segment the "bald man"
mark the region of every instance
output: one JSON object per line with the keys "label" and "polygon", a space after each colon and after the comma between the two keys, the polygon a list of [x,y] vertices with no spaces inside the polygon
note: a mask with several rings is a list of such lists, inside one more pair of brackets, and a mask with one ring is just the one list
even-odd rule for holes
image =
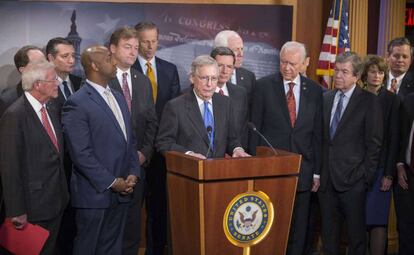
{"label": "bald man", "polygon": [[128,207],[134,187],[140,176],[140,172],[128,107],[123,95],[108,86],[108,82],[116,77],[116,67],[112,64],[110,51],[105,46],[94,46],[84,50],[81,56],[81,62],[86,74],[86,83],[66,101],[62,111],[62,118],[64,134],[74,166],[71,178],[71,186],[72,204],[76,212],[76,222],[77,232],[74,243],[74,254],[121,254],[123,233]]}

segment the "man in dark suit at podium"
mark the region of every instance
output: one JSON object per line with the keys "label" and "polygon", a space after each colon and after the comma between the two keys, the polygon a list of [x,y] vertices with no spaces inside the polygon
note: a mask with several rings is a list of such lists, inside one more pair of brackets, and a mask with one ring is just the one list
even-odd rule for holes
{"label": "man in dark suit at podium", "polygon": [[[112,34],[110,40],[110,46],[111,56],[117,68],[117,77],[109,82],[109,86],[113,89],[124,95],[130,110],[132,127],[137,141],[136,145],[140,166],[146,169],[151,159],[154,148],[153,147],[158,125],[152,94],[151,85],[149,79],[143,74],[131,67],[136,60],[138,53],[138,44],[137,31],[131,27],[121,27]],[[125,228],[123,244],[123,255],[129,254],[134,255],[138,253],[141,229],[141,209],[143,198],[143,193],[145,178],[145,170],[140,178],[144,181],[137,184],[134,190],[133,197],[128,209],[128,213]]]}
{"label": "man in dark suit at podium", "polygon": [[[158,120],[160,120],[163,109],[166,103],[180,94],[180,83],[177,68],[174,64],[155,56],[158,46],[158,27],[152,22],[143,21],[134,26],[138,33],[139,45],[138,57],[133,66],[136,69],[148,77],[150,81]],[[147,180],[146,185],[147,229],[147,246],[146,255],[162,255],[166,243],[167,235],[167,214],[166,167],[164,157],[158,153],[154,153],[153,158],[150,163],[146,176]]]}
{"label": "man in dark suit at podium", "polygon": [[[290,232],[287,254],[302,254],[305,242],[311,192],[316,192],[319,186],[321,141],[322,137],[322,90],[320,86],[300,74],[306,59],[306,51],[303,44],[294,41],[283,44],[280,53],[280,70],[281,76],[274,74],[263,78],[258,81],[253,96],[251,118],[256,127],[269,141],[275,147],[303,155],[299,176]],[[257,135],[253,134],[250,142],[249,151],[255,151],[257,145],[265,145]]]}
{"label": "man in dark suit at podium", "polygon": [[178,151],[196,157],[203,159],[210,157],[224,157],[226,153],[235,157],[242,157],[249,156],[241,146],[238,138],[231,107],[230,99],[227,97],[215,92],[218,80],[218,65],[214,59],[207,55],[203,55],[196,58],[191,65],[191,69],[190,80],[193,85],[193,90],[178,97],[168,102],[164,110],[156,142],[157,149],[163,154],[168,151]]}
{"label": "man in dark suit at podium", "polygon": [[337,56],[334,72],[334,79],[335,89],[324,94],[323,103],[323,141],[321,183],[319,191],[319,199],[321,208],[322,228],[323,254],[339,254],[341,227],[342,223],[346,223],[349,246],[348,244],[349,254],[364,255],[366,252],[366,228],[365,221],[366,191],[373,183],[378,162],[382,140],[382,111],[377,96],[360,88],[356,83],[359,78],[362,65],[359,56],[352,52],[344,52]]}
{"label": "man in dark suit at podium", "polygon": [[236,125],[243,148],[247,148],[248,132],[247,122],[248,120],[248,109],[247,96],[246,91],[244,87],[234,85],[229,81],[234,69],[235,59],[234,53],[231,49],[224,47],[219,47],[214,49],[210,54],[211,57],[215,59],[219,67],[219,78],[217,84],[216,93],[218,93],[229,97],[233,107],[233,111],[236,119]]}
{"label": "man in dark suit at podium", "polygon": [[254,73],[242,67],[241,66],[243,62],[244,46],[243,40],[237,32],[230,30],[224,30],[217,34],[214,40],[214,48],[219,47],[227,47],[231,49],[234,53],[236,57],[235,68],[232,75],[230,80],[233,84],[241,86],[245,88],[247,93],[249,105],[250,105],[251,99],[256,82],[256,78]]}

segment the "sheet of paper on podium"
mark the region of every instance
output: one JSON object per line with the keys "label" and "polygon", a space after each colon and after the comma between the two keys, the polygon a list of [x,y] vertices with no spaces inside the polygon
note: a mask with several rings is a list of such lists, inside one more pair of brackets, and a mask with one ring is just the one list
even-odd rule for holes
{"label": "sheet of paper on podium", "polygon": [[6,219],[4,223],[0,228],[0,245],[2,246],[14,254],[19,255],[37,255],[39,254],[49,235],[49,231],[45,229],[40,226],[28,223],[22,230],[16,230],[10,220],[11,219]]}

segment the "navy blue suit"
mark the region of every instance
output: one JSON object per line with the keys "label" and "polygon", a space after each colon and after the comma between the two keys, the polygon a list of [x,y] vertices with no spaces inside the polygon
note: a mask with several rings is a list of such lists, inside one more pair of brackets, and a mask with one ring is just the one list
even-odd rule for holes
{"label": "navy blue suit", "polygon": [[122,95],[112,89],[112,92],[121,110],[125,125],[127,137],[126,139],[114,115],[108,105],[99,93],[90,85],[86,84],[68,99],[62,109],[63,130],[74,165],[71,180],[71,196],[72,206],[76,208],[77,234],[74,247],[74,254],[120,254],[122,237],[127,207],[131,197],[127,195],[120,195],[109,188],[117,176],[126,179],[128,175],[134,175],[140,178],[140,172],[130,118],[126,102]]}

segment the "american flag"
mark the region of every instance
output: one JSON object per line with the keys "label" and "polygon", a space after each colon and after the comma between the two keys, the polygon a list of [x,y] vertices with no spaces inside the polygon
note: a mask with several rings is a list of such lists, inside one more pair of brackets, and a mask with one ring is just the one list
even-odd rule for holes
{"label": "american flag", "polygon": [[332,88],[331,79],[332,79],[335,60],[337,55],[345,51],[349,51],[350,49],[349,29],[348,24],[349,17],[348,6],[348,0],[333,0],[333,4],[328,21],[322,45],[317,67],[317,75],[323,76],[322,85],[328,88]]}

